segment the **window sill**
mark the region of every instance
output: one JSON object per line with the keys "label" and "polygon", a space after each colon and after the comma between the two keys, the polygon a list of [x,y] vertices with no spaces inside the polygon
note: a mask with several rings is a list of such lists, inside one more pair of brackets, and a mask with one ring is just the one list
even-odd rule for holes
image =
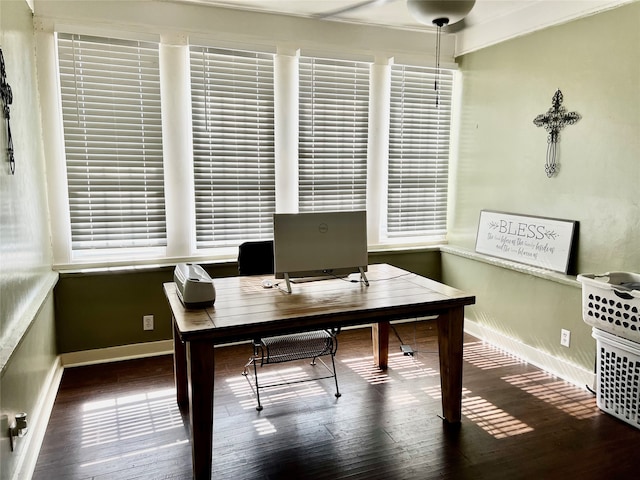
{"label": "window sill", "polygon": [[[129,258],[118,260],[88,260],[65,264],[53,264],[53,270],[61,274],[86,273],[102,273],[158,269],[173,267],[179,263],[194,263],[210,265],[220,265],[233,263],[237,262],[237,248],[232,249],[222,249],[217,253],[213,251],[203,254],[186,257],[173,257],[153,258],[133,260]],[[369,254],[414,252],[425,251],[438,251],[441,243],[422,243],[420,244],[404,244],[372,245],[368,247]]]}
{"label": "window sill", "polygon": [[575,276],[560,273],[503,259],[497,258],[459,247],[444,245],[439,248],[441,252],[480,262],[521,273],[530,275],[560,284],[577,288],[582,288],[581,283],[577,281]]}
{"label": "window sill", "polygon": [[[557,283],[581,289],[581,283],[577,281],[575,276],[559,273],[544,269],[493,257],[463,248],[444,244],[417,244],[415,245],[375,245],[369,246],[369,254],[373,256],[377,254],[395,254],[427,252],[437,251],[480,262],[540,278]],[[198,257],[167,258],[135,262],[128,261],[104,263],[54,265],[53,269],[61,275],[83,273],[119,273],[172,268],[179,263],[196,263],[208,265],[219,265],[232,264],[237,261],[237,257],[233,255],[224,255],[214,256],[210,255]]]}

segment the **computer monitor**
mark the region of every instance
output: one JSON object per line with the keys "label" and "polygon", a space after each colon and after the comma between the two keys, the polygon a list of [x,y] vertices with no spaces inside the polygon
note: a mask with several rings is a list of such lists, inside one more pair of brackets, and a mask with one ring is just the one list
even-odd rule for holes
{"label": "computer monitor", "polygon": [[274,263],[275,277],[287,279],[287,290],[291,291],[289,278],[343,276],[359,271],[367,284],[365,273],[367,269],[368,261],[366,217],[366,211],[345,211],[343,212],[320,212],[289,214],[274,214]]}

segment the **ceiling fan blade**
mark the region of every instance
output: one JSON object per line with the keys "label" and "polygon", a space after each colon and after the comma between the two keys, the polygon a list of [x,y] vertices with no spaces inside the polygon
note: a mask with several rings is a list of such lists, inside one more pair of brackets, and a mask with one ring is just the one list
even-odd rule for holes
{"label": "ceiling fan blade", "polygon": [[363,0],[361,2],[328,12],[320,13],[313,15],[313,18],[322,19],[326,19],[363,8],[375,5],[380,5],[391,2],[396,0]]}

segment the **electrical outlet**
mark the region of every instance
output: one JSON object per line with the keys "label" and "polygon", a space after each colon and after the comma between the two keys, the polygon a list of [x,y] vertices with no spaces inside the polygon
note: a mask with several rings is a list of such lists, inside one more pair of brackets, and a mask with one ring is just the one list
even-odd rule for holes
{"label": "electrical outlet", "polygon": [[154,316],[152,315],[144,315],[143,318],[143,330],[154,330]]}
{"label": "electrical outlet", "polygon": [[569,347],[570,345],[570,338],[571,334],[569,330],[563,329],[561,331],[561,337],[560,342],[562,346]]}

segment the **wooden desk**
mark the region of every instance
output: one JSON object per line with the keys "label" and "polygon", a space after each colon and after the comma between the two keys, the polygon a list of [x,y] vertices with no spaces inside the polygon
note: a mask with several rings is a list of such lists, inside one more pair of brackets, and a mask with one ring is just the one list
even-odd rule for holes
{"label": "wooden desk", "polygon": [[[387,368],[389,321],[410,318],[437,315],[443,415],[448,422],[457,423],[461,418],[462,358],[464,306],[475,303],[475,297],[445,285],[388,265],[370,265],[367,275],[371,286],[336,279],[292,285],[293,292],[289,294],[277,288],[265,289],[260,284],[264,276],[234,277],[214,279],[217,295],[215,306],[204,309],[186,309],[178,298],[175,283],[164,283],[164,290],[172,312],[174,339],[174,365],[178,404],[183,409],[188,409],[190,417],[193,475],[197,479],[210,479],[212,471],[214,366],[214,345],[246,340],[267,336],[333,327],[372,324],[375,363],[383,369]],[[243,363],[240,358],[239,375]]]}

